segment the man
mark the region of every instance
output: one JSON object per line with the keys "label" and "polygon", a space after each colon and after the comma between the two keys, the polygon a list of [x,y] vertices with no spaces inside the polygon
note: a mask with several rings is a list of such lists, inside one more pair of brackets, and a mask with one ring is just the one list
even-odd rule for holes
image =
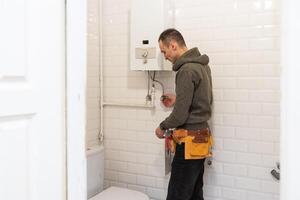
{"label": "man", "polygon": [[[166,59],[170,61],[173,65],[173,71],[176,71],[176,95],[166,94],[162,102],[167,107],[174,106],[172,113],[163,121],[159,125],[155,132],[158,138],[164,138],[164,131],[171,128],[182,129],[189,131],[196,131],[209,130],[207,121],[211,118],[212,90],[211,72],[208,64],[210,59],[205,55],[201,55],[197,48],[187,49],[184,39],[180,32],[175,29],[166,29],[160,36],[158,40],[160,49]],[[185,159],[185,143],[180,143],[176,145],[176,150],[172,165],[171,175],[168,188],[167,200],[203,200],[203,184],[204,164],[205,158],[191,159]]]}

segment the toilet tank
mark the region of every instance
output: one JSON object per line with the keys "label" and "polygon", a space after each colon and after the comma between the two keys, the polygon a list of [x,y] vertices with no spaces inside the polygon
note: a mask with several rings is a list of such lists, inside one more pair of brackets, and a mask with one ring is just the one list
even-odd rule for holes
{"label": "toilet tank", "polygon": [[104,174],[104,149],[102,145],[100,146],[96,146],[88,148],[86,152],[87,158],[87,194],[88,198],[90,198],[101,192],[103,190]]}

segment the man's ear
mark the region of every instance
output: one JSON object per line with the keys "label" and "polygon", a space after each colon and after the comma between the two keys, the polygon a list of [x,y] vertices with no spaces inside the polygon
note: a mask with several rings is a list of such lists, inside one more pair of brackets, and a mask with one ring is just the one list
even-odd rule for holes
{"label": "man's ear", "polygon": [[173,41],[171,41],[170,44],[171,49],[175,51],[177,50],[177,43]]}

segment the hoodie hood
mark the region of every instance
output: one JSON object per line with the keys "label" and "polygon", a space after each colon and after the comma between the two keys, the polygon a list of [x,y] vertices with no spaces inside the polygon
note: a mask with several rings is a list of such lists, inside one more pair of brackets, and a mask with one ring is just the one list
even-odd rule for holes
{"label": "hoodie hood", "polygon": [[197,47],[193,48],[184,53],[181,57],[180,56],[174,64],[173,67],[173,71],[178,71],[181,67],[183,65],[187,63],[198,63],[202,65],[208,65],[209,61],[209,57],[206,55],[201,55]]}

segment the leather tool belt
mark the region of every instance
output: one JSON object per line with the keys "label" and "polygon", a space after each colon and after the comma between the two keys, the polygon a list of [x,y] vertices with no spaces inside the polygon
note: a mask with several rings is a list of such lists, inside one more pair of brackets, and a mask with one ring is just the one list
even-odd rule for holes
{"label": "leather tool belt", "polygon": [[185,143],[185,159],[201,159],[212,156],[212,152],[211,151],[213,143],[213,139],[210,131],[207,127],[206,129],[198,130],[194,130],[178,129],[173,131],[172,137],[173,139],[172,150],[175,151],[177,143],[178,144]]}

